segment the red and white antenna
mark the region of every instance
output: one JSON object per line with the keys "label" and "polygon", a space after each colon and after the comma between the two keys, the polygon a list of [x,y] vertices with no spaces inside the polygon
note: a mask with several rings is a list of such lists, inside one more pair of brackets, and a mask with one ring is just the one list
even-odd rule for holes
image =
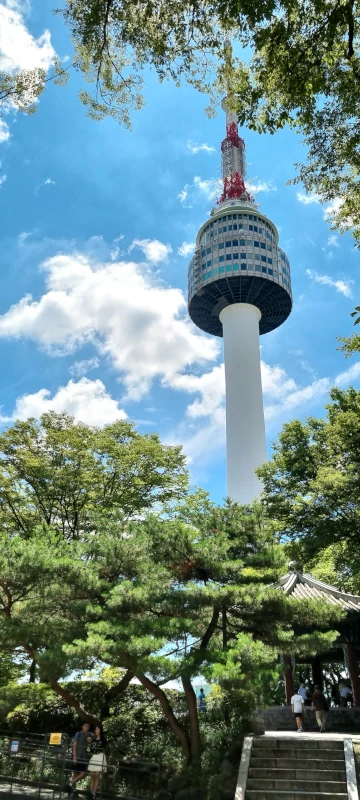
{"label": "red and white antenna", "polygon": [[[222,102],[222,108],[226,114],[226,138],[221,142],[222,165],[223,192],[218,202],[220,204],[229,200],[239,199],[250,202],[255,202],[245,188],[245,176],[246,172],[245,157],[245,143],[238,133],[238,127],[236,114],[229,109],[230,93],[230,85],[228,85],[228,96]],[[225,59],[229,67],[231,66],[232,53],[231,42],[226,38],[225,45]]]}

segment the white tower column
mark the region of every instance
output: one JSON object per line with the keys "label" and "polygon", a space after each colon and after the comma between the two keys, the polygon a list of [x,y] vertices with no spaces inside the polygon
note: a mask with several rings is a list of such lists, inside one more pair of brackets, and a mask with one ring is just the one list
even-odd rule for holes
{"label": "white tower column", "polygon": [[223,328],[226,391],[227,483],[227,494],[232,500],[242,504],[248,504],[261,492],[262,484],[253,470],[266,461],[266,443],[260,363],[259,326],[261,314],[257,307],[246,303],[236,303],[227,306],[220,312],[220,318]]}

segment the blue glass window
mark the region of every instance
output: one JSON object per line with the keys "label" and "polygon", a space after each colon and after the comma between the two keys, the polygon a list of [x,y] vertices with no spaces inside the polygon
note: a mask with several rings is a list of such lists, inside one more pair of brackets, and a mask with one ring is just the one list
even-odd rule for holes
{"label": "blue glass window", "polygon": [[226,243],[225,241],[226,247],[231,247],[231,241],[226,241]]}
{"label": "blue glass window", "polygon": [[262,242],[261,245],[261,249],[265,249],[265,243]]}
{"label": "blue glass window", "polygon": [[233,269],[235,270],[239,270],[239,265],[238,263],[234,263],[233,265]]}
{"label": "blue glass window", "polygon": [[237,230],[238,227],[237,224],[234,224],[233,226],[233,230]]}
{"label": "blue glass window", "polygon": [[220,256],[219,259],[219,261],[220,263],[224,262],[225,258],[224,260],[224,256]]}
{"label": "blue glass window", "polygon": [[249,214],[249,220],[252,220],[253,219],[253,215]]}
{"label": "blue glass window", "polygon": [[258,228],[255,224],[253,227],[253,230],[256,232],[258,232]]}
{"label": "blue glass window", "polygon": [[266,267],[262,267],[262,272],[265,273],[266,273],[267,269],[266,271]]}
{"label": "blue glass window", "polygon": [[271,257],[268,257],[267,260],[268,264],[271,264],[271,266],[273,262]]}
{"label": "blue glass window", "polygon": [[226,232],[227,230],[227,226],[223,226],[223,232]]}
{"label": "blue glass window", "polygon": [[243,260],[247,259],[246,258],[246,253],[242,252],[240,258]]}
{"label": "blue glass window", "polygon": [[[233,259],[238,259],[239,257],[239,256],[238,252],[234,252],[233,255]],[[244,255],[240,256],[243,257],[243,256]]]}
{"label": "blue glass window", "polygon": [[228,225],[228,231],[232,230],[233,226],[232,225]]}
{"label": "blue glass window", "polygon": [[254,226],[249,224],[249,230],[253,231],[254,230]]}
{"label": "blue glass window", "polygon": [[215,268],[213,271],[213,275],[216,276],[219,274],[219,268]]}
{"label": "blue glass window", "polygon": [[202,257],[206,256],[205,255],[205,250],[202,250]]}
{"label": "blue glass window", "polygon": [[210,237],[211,239],[214,235],[214,232],[212,232],[214,231],[210,232]]}
{"label": "blue glass window", "polygon": [[273,270],[270,268],[268,268],[268,273],[269,275],[273,275]]}
{"label": "blue glass window", "polygon": [[245,243],[245,239],[240,239],[240,246],[245,246],[246,242]]}
{"label": "blue glass window", "polygon": [[241,270],[246,270],[247,268],[246,263],[241,263]]}
{"label": "blue glass window", "polygon": [[232,245],[233,243],[233,247],[238,247],[238,240],[236,239],[234,241],[233,239]]}
{"label": "blue glass window", "polygon": [[224,249],[224,243],[219,243],[219,246],[218,244],[219,249]]}
{"label": "blue glass window", "polygon": [[254,241],[254,247],[260,248],[259,247],[260,244],[259,241]]}
{"label": "blue glass window", "polygon": [[207,254],[210,254],[211,252],[211,247],[208,247],[206,251]]}
{"label": "blue glass window", "polygon": [[226,257],[226,261],[231,261],[232,259],[232,258],[231,254],[227,254]]}
{"label": "blue glass window", "polygon": [[227,265],[226,268],[226,272],[232,272],[233,268],[232,265]]}
{"label": "blue glass window", "polygon": [[261,256],[261,261],[266,263],[266,256]]}
{"label": "blue glass window", "polygon": [[219,231],[218,232],[219,234],[222,233],[222,227],[219,227]]}
{"label": "blue glass window", "polygon": [[282,252],[281,255],[281,259],[285,261],[285,256]]}
{"label": "blue glass window", "polygon": [[224,273],[224,269],[226,269],[224,267],[220,267],[219,270],[220,273]]}
{"label": "blue glass window", "polygon": [[211,267],[212,263],[210,259],[208,262],[207,260],[207,267]]}

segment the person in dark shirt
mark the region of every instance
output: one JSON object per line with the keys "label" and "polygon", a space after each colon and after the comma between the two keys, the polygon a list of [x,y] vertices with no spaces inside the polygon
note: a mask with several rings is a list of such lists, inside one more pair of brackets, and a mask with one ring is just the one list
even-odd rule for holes
{"label": "person in dark shirt", "polygon": [[327,700],[325,696],[318,685],[315,685],[314,690],[312,697],[312,706],[315,710],[317,723],[320,729],[320,732],[325,732],[326,728],[326,724],[329,707]]}
{"label": "person in dark shirt", "polygon": [[83,722],[81,729],[75,735],[72,744],[72,756],[73,772],[71,781],[67,788],[69,796],[74,793],[77,782],[86,776],[89,758],[88,751],[89,744],[92,740],[92,735],[90,732],[90,724],[87,722]]}
{"label": "person in dark shirt", "polygon": [[207,707],[206,698],[203,688],[201,688],[200,691],[198,699],[198,707],[200,711],[205,712],[207,711]]}
{"label": "person in dark shirt", "polygon": [[92,754],[89,762],[88,769],[91,777],[90,782],[90,789],[92,797],[96,799],[101,776],[106,770],[107,763],[105,753],[105,748],[106,742],[102,727],[100,724],[95,726],[94,736],[90,746],[91,752]]}

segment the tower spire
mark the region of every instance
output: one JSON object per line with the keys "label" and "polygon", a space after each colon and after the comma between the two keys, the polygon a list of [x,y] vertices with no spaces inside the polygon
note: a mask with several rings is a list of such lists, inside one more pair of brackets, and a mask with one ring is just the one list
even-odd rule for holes
{"label": "tower spire", "polygon": [[226,135],[221,144],[221,153],[223,188],[222,194],[218,202],[220,204],[228,200],[232,200],[236,199],[251,202],[255,202],[245,188],[245,176],[246,172],[245,159],[245,143],[238,133],[238,127],[236,114],[231,109],[231,86],[230,75],[232,63],[232,48],[230,40],[226,38],[224,45],[225,71],[226,75],[227,95],[222,102],[222,108],[225,112],[226,116]]}

